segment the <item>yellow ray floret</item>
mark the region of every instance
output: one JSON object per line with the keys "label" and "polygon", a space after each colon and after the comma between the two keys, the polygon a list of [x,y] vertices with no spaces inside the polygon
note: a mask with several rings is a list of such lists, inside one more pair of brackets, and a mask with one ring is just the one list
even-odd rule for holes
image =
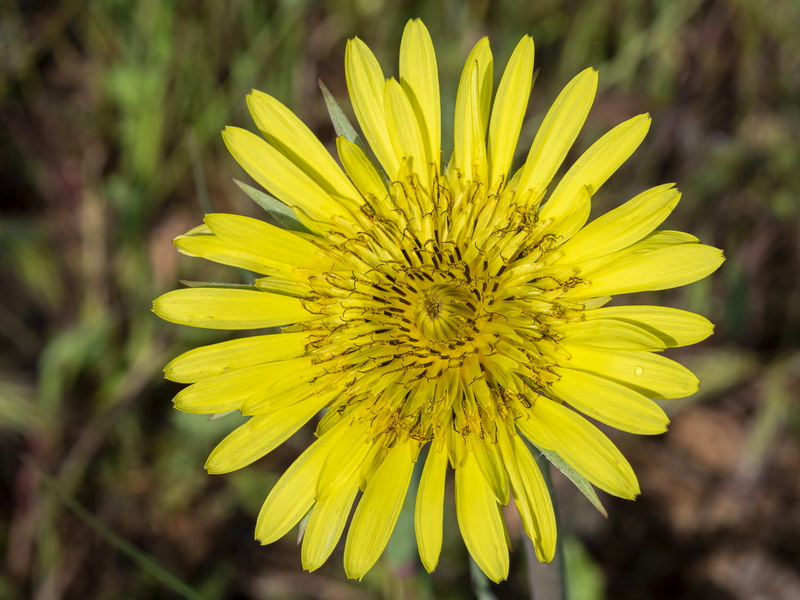
{"label": "yellow ray floret", "polygon": [[423,137],[426,164],[433,164],[437,171],[440,165],[441,143],[441,115],[438,70],[434,49],[430,35],[420,20],[411,20],[407,25],[401,42],[399,65],[400,82],[407,94]]}

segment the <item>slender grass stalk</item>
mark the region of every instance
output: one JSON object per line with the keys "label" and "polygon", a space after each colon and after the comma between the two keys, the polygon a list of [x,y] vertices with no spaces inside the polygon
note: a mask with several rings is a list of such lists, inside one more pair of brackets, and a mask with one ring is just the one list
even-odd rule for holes
{"label": "slender grass stalk", "polygon": [[526,561],[531,600],[567,600],[567,584],[566,571],[563,553],[563,532],[561,526],[556,495],[553,486],[549,462],[543,454],[535,453],[537,463],[541,471],[551,496],[556,517],[559,541],[556,547],[556,552],[552,562],[548,564],[539,562],[535,554],[532,542],[527,536],[523,535]]}
{"label": "slender grass stalk", "polygon": [[70,510],[114,548],[129,558],[143,570],[167,587],[187,600],[208,600],[207,597],[198,592],[177,576],[164,567],[152,556],[138,549],[109,528],[94,516],[73,497],[63,491],[52,477],[43,472],[30,460],[24,460],[40,477],[45,484],[59,501]]}
{"label": "slender grass stalk", "polygon": [[469,559],[470,575],[473,591],[477,600],[497,600],[491,589],[491,582],[485,574],[470,555]]}

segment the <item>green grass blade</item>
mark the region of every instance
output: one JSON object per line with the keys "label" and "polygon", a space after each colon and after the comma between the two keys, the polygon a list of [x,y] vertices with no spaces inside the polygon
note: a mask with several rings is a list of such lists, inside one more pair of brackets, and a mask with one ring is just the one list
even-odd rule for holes
{"label": "green grass blade", "polygon": [[141,568],[161,583],[188,600],[210,600],[195,590],[177,576],[162,566],[150,555],[140,550],[117,534],[96,518],[70,495],[61,491],[53,478],[40,471],[36,466],[30,463],[31,467],[38,472],[44,482],[55,494],[62,504],[70,510],[114,548],[129,558]]}

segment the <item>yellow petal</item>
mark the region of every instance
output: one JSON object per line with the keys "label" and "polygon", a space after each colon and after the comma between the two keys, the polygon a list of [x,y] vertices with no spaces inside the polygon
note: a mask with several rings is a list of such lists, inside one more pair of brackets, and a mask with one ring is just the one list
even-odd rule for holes
{"label": "yellow petal", "polygon": [[545,117],[531,147],[521,174],[517,189],[517,197],[528,197],[527,205],[537,206],[581,129],[593,102],[598,80],[596,71],[590,68],[585,70],[573,79],[562,91]]}
{"label": "yellow petal", "polygon": [[519,436],[503,434],[500,439],[500,446],[510,479],[514,498],[522,520],[525,531],[534,544],[536,554],[540,561],[549,562],[553,559],[557,538],[555,515],[550,494],[540,470],[529,450]]}
{"label": "yellow petal", "polygon": [[317,480],[328,452],[347,431],[347,427],[338,427],[316,441],[303,452],[284,473],[270,492],[262,506],[256,526],[256,538],[263,544],[269,544],[279,539],[298,523],[313,505]]}
{"label": "yellow petal", "polygon": [[391,180],[396,177],[400,165],[389,136],[384,109],[384,92],[385,80],[380,66],[376,58],[363,41],[355,37],[347,42],[345,57],[345,66],[348,89],[354,111],[366,138],[376,157]]}
{"label": "yellow petal", "polygon": [[[305,281],[298,281],[278,276],[269,276],[256,279],[254,286],[262,291],[276,294],[307,298],[314,295],[313,290],[311,285]],[[306,280],[309,273],[301,271],[296,271],[292,273]]]}
{"label": "yellow petal", "polygon": [[694,344],[706,339],[713,333],[714,327],[712,323],[700,315],[679,309],[656,306],[622,306],[618,307],[606,307],[585,311],[584,315],[587,320],[604,319],[612,319],[632,324],[646,330],[659,338],[666,347],[676,347]]}
{"label": "yellow petal", "polygon": [[616,252],[595,258],[588,258],[578,265],[576,270],[582,277],[587,278],[610,267],[614,267],[621,262],[643,258],[656,251],[675,247],[681,245],[699,244],[699,240],[694,236],[685,232],[666,230],[657,230],[648,234],[638,241]]}
{"label": "yellow petal", "polygon": [[435,451],[434,445],[430,445],[428,454],[422,474],[418,490],[415,507],[415,531],[420,557],[423,565],[428,572],[432,572],[437,566],[442,545],[443,508],[445,488],[445,478],[447,466],[447,451]]}
{"label": "yellow petal", "polygon": [[659,336],[635,324],[617,319],[598,318],[588,319],[588,320],[564,324],[558,327],[558,331],[564,335],[563,342],[569,344],[623,350],[645,350],[656,351],[665,349],[666,345]]}
{"label": "yellow petal", "polygon": [[596,486],[616,496],[631,499],[639,493],[639,486],[635,474],[627,461],[609,439],[595,427],[571,410],[541,395],[536,400],[528,419],[523,418],[517,419],[516,423],[520,431],[534,443],[546,449],[555,451],[579,473]]}
{"label": "yellow petal", "polygon": [[229,241],[225,241],[210,233],[202,235],[185,235],[176,237],[173,242],[180,252],[189,256],[202,258],[218,263],[236,267],[262,274],[291,274],[293,269],[291,265],[276,261],[270,257],[253,253],[250,249],[239,245],[232,245]]}
{"label": "yellow petal", "polygon": [[428,187],[427,178],[427,158],[422,135],[412,106],[403,88],[393,77],[392,79],[387,80],[385,88],[385,111],[390,139],[395,152],[400,161],[405,159],[423,187]]}
{"label": "yellow petal", "polygon": [[471,448],[474,457],[486,481],[490,486],[495,494],[497,501],[502,505],[507,505],[509,500],[509,479],[508,474],[501,456],[494,444],[477,437],[472,439]]}
{"label": "yellow petal", "polygon": [[459,526],[468,551],[482,571],[495,583],[507,579],[509,564],[508,549],[506,539],[505,526],[494,493],[485,480],[481,471],[472,455],[467,453],[462,464],[456,468],[455,481],[456,510]]}
{"label": "yellow petal", "polygon": [[347,436],[333,449],[328,456],[317,484],[316,495],[318,499],[324,498],[336,491],[347,481],[351,478],[352,474],[360,472],[361,467],[374,445],[371,440],[366,434],[367,426],[363,423],[356,423],[351,427]]}
{"label": "yellow petal", "polygon": [[363,196],[373,204],[384,199],[389,194],[383,179],[363,151],[355,144],[339,136],[336,140],[338,154],[346,171]]}
{"label": "yellow petal", "polygon": [[469,180],[485,183],[487,175],[485,140],[492,89],[493,60],[487,37],[483,38],[474,47],[467,60],[459,84],[456,101],[454,136],[455,144],[453,166],[462,176]]}
{"label": "yellow petal", "polygon": [[569,369],[558,369],[560,379],[549,386],[548,390],[586,415],[618,429],[632,433],[647,435],[658,434],[666,431],[669,419],[660,406],[648,398],[626,386],[593,374]]}
{"label": "yellow petal", "polygon": [[258,127],[270,144],[279,151],[318,185],[327,192],[351,203],[355,207],[359,206],[362,202],[357,191],[327,150],[306,125],[291,111],[276,99],[255,89],[247,98],[248,107]]}
{"label": "yellow petal", "polygon": [[553,219],[549,229],[564,239],[569,239],[585,224],[590,212],[590,199],[615,171],[625,162],[641,143],[649,130],[651,119],[645,114],[633,118],[619,125],[604,135],[585,152],[568,171],[559,183],[540,212],[539,217],[542,221]]}
{"label": "yellow petal", "polygon": [[174,323],[214,329],[228,329],[232,330],[253,329],[286,325],[320,317],[305,310],[299,299],[257,291],[241,289],[207,288],[191,288],[171,291],[154,300],[153,310],[159,317]]}
{"label": "yellow petal", "polygon": [[[297,267],[322,271],[326,271],[332,268],[334,261],[313,244],[294,233],[274,226],[254,218],[230,214],[208,214],[205,218],[206,223],[214,234],[234,248],[240,248],[244,251],[249,251],[254,256],[265,257],[276,264],[284,263]],[[282,271],[292,271],[283,267]]]}
{"label": "yellow petal", "polygon": [[716,270],[725,261],[722,251],[714,247],[693,243],[676,245],[648,252],[639,252],[633,245],[628,252],[623,251],[619,258],[601,269],[588,273],[579,273],[580,277],[588,281],[588,286],[569,291],[565,296],[579,297],[591,297],[667,289],[682,286],[700,280]]}
{"label": "yellow petal", "polygon": [[223,132],[223,139],[232,155],[251,177],[282,201],[294,209],[299,219],[312,231],[322,231],[333,215],[348,218],[348,213],[343,204],[334,198],[280,152],[258,136],[240,128],[228,127]]}
{"label": "yellow petal", "polygon": [[680,192],[669,183],[645,191],[617,208],[602,215],[590,223],[559,248],[562,262],[566,261],[574,264],[589,258],[604,256],[628,246],[642,239],[664,221],[676,206],[680,198]]}
{"label": "yellow petal", "polygon": [[420,19],[412,19],[406,25],[401,42],[399,66],[400,82],[406,93],[416,116],[426,151],[427,163],[433,163],[435,172],[439,172],[441,140],[441,114],[438,69],[434,49],[429,32]]}
{"label": "yellow petal", "polygon": [[516,150],[522,124],[527,108],[532,84],[534,57],[534,44],[531,36],[524,36],[517,45],[509,61],[499,85],[492,110],[488,141],[489,175],[488,183],[489,189],[493,189],[501,178],[508,180],[512,161]]}
{"label": "yellow petal", "polygon": [[212,451],[205,465],[210,474],[226,473],[242,468],[264,456],[285,441],[314,416],[326,403],[331,398],[328,396],[319,396],[267,414],[253,417],[230,434]]}
{"label": "yellow petal", "polygon": [[294,358],[304,353],[308,337],[308,332],[298,332],[248,337],[196,348],[177,357],[164,368],[166,378],[172,381],[183,383],[192,383],[201,379],[233,370],[269,362]]}
{"label": "yellow petal", "polygon": [[677,398],[687,396],[697,391],[698,380],[690,371],[678,363],[660,355],[649,352],[623,351],[564,344],[565,351],[570,355],[570,359],[561,363],[565,367],[593,373],[628,385],[650,397],[665,398]]}
{"label": "yellow petal", "polygon": [[352,476],[337,491],[316,502],[307,525],[303,539],[301,558],[304,569],[312,571],[318,568],[327,560],[340,538],[350,512],[353,502],[358,491],[358,476]]}
{"label": "yellow petal", "polygon": [[335,388],[335,380],[330,376],[323,376],[325,369],[325,363],[318,363],[310,357],[306,356],[275,363],[268,363],[255,368],[262,370],[264,380],[241,406],[242,415],[255,415],[269,411],[279,409],[302,400],[311,395],[328,393]]}
{"label": "yellow petal", "polygon": [[215,414],[235,409],[241,409],[243,414],[251,415],[261,411],[249,410],[249,406],[264,407],[269,406],[271,400],[274,406],[276,395],[284,402],[302,399],[306,393],[300,386],[307,383],[310,376],[306,372],[302,373],[302,381],[297,383],[293,387],[285,383],[287,370],[290,374],[304,367],[307,371],[311,362],[311,358],[301,358],[254,365],[204,378],[180,391],[174,399],[175,407],[182,411],[199,414]]}
{"label": "yellow petal", "polygon": [[359,579],[372,567],[383,551],[395,526],[406,495],[417,453],[407,444],[397,444],[388,453],[382,463],[373,476],[356,509],[350,528],[345,546],[344,563],[348,577]]}

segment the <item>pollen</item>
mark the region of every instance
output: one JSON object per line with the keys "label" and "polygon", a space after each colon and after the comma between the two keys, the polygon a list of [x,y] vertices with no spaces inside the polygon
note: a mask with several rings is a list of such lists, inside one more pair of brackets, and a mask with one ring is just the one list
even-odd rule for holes
{"label": "pollen", "polygon": [[442,295],[442,292],[447,293],[447,290],[437,291],[439,290],[428,289],[423,293],[421,301],[422,309],[424,312],[423,318],[426,318],[430,320],[435,320],[441,315],[446,296]]}

